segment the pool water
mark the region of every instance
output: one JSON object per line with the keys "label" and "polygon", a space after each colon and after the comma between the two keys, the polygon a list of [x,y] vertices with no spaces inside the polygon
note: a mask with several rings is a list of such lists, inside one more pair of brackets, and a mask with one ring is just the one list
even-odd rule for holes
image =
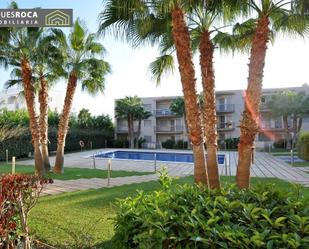
{"label": "pool water", "polygon": [[[193,163],[193,154],[187,153],[178,153],[156,152],[145,152],[125,151],[111,151],[113,152],[108,152],[96,154],[95,157],[104,158],[124,159],[131,160],[146,160],[153,161],[156,159],[157,161],[174,162],[184,162]],[[224,164],[224,161],[225,155],[221,154],[222,155],[218,155],[218,163],[220,164]]]}

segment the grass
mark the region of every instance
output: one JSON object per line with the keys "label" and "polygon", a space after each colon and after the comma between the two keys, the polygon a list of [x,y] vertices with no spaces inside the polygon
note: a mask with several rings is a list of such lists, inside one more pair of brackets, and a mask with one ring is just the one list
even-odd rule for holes
{"label": "grass", "polygon": [[[45,242],[58,248],[113,248],[110,241],[114,233],[113,219],[116,213],[115,199],[122,198],[135,195],[137,189],[142,190],[146,192],[155,190],[160,188],[159,182],[155,181],[145,183],[126,185],[107,189],[89,190],[63,194],[52,196],[42,197],[30,215],[30,227],[31,233],[35,238]],[[252,178],[252,185],[270,183],[274,183],[277,187],[286,189],[288,191],[292,191],[293,186],[289,183],[278,179]],[[174,181],[179,184],[193,183],[193,177],[186,177]],[[234,177],[222,177],[222,182],[229,183],[234,183]],[[309,200],[309,188],[304,188],[304,195]]]}
{"label": "grass", "polygon": [[[74,168],[65,168],[64,170],[64,174],[59,175],[52,172],[47,173],[46,177],[59,180],[70,180],[82,178],[107,178],[107,170],[96,169]],[[124,171],[112,171],[111,173],[111,177],[117,177],[132,176],[139,175],[152,174],[152,172],[146,172]],[[30,166],[16,165],[16,173],[29,174],[33,174],[34,172],[34,167]],[[0,175],[4,173],[10,173],[11,171],[11,165],[2,164],[1,166],[0,164]]]}
{"label": "grass", "polygon": [[306,162],[294,162],[293,165],[289,162],[287,163],[294,167],[309,167],[309,162],[305,161]]}

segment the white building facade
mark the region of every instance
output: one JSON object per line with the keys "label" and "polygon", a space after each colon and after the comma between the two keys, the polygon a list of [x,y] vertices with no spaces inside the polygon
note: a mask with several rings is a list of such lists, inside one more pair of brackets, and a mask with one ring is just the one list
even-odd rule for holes
{"label": "white building facade", "polygon": [[[5,108],[10,111],[14,111],[20,109],[25,109],[27,108],[25,99],[20,90],[18,89],[12,89],[14,88],[6,90],[0,92],[0,109],[4,109]],[[48,103],[50,110],[54,111],[55,110],[59,113],[62,111],[64,98],[64,93],[63,93],[59,91],[52,91],[52,90],[49,92]],[[38,102],[36,99],[36,106],[38,110]]]}
{"label": "white building facade", "polygon": [[[184,117],[177,117],[169,108],[172,102],[178,96],[170,97],[151,97],[141,98],[145,110],[150,111],[153,115],[149,118],[142,121],[141,132],[141,136],[147,142],[143,145],[147,148],[161,148],[163,142],[169,139],[176,141],[182,140],[187,141]],[[229,138],[238,138],[240,134],[239,126],[244,106],[243,90],[231,90],[227,91],[216,91],[217,115],[217,122],[218,140],[223,141]],[[286,88],[264,89],[262,94],[260,112],[260,130],[256,138],[255,144],[257,148],[266,148],[276,140],[285,139],[285,132],[282,117],[274,117],[268,108],[266,103],[272,95],[287,90],[298,92],[303,92],[309,95],[309,87],[305,85],[301,87]],[[126,139],[128,132],[127,120],[119,118],[115,118],[116,134],[117,139]],[[302,130],[309,131],[309,118],[304,118],[302,128]],[[135,132],[137,131],[137,123],[134,124]],[[116,99],[115,106],[117,101]]]}

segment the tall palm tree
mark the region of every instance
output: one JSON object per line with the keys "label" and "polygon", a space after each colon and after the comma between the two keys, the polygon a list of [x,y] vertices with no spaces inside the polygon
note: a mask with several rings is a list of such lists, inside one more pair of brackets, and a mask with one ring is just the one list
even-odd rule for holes
{"label": "tall palm tree", "polygon": [[95,41],[95,34],[88,34],[86,29],[79,20],[76,20],[72,30],[68,38],[66,36],[61,30],[53,30],[54,41],[54,45],[63,51],[64,59],[64,69],[68,80],[66,94],[63,109],[60,120],[58,130],[56,159],[55,161],[54,172],[61,173],[64,171],[64,154],[65,140],[68,130],[69,118],[72,106],[74,95],[78,81],[81,81],[82,85],[82,90],[86,90],[93,95],[99,92],[103,92],[105,87],[105,75],[110,72],[110,67],[108,63],[103,60],[104,48],[101,44]]}
{"label": "tall palm tree", "polygon": [[240,125],[240,141],[238,147],[239,156],[236,179],[238,188],[248,188],[250,185],[250,168],[252,152],[252,148],[254,144],[255,137],[258,130],[259,116],[259,108],[260,102],[266,51],[269,40],[274,36],[276,32],[286,32],[295,35],[295,34],[302,35],[308,31],[307,20],[297,13],[290,10],[290,3],[285,1],[265,0],[258,1],[250,0],[247,5],[252,15],[254,12],[257,16],[256,18],[252,18],[248,21],[255,24],[255,28],[253,33],[250,54],[248,85],[244,95],[244,100],[245,104]]}
{"label": "tall palm tree", "polygon": [[128,128],[129,148],[134,148],[134,120],[136,120],[138,116],[138,113],[141,111],[142,107],[141,99],[136,96],[132,97],[128,96],[124,98],[117,101],[116,107],[115,109],[116,113],[116,117],[121,118],[123,118],[127,120]]}
{"label": "tall palm tree", "polygon": [[134,147],[138,148],[138,140],[140,139],[141,133],[141,126],[142,120],[145,120],[152,116],[152,113],[148,111],[144,110],[143,106],[140,106],[139,111],[138,109],[135,115],[136,120],[138,121],[138,125],[136,139],[136,146]]}
{"label": "tall palm tree", "polygon": [[40,132],[38,118],[35,107],[35,90],[33,78],[33,70],[31,66],[31,61],[36,52],[36,47],[42,36],[43,32],[42,28],[12,28],[10,32],[10,40],[5,44],[1,47],[0,55],[1,53],[1,62],[6,66],[16,66],[21,68],[21,76],[24,94],[29,115],[30,119],[30,128],[32,136],[32,143],[34,147],[34,154],[36,173],[40,176],[44,175],[44,171],[41,149]]}
{"label": "tall palm tree", "polygon": [[[127,1],[126,5],[121,4],[116,0],[112,0],[107,2],[105,9],[101,15],[101,23],[99,31],[102,32],[107,29],[115,30],[116,36],[126,37],[128,41],[139,45],[145,42],[155,43],[161,40],[164,42],[164,36],[167,32],[171,35],[175,47],[179,65],[179,69],[184,96],[189,132],[189,137],[191,141],[193,150],[195,167],[195,182],[208,184],[208,177],[206,171],[205,149],[204,149],[199,107],[197,97],[195,79],[195,72],[192,60],[192,55],[189,31],[186,22],[184,14],[185,4],[181,1]],[[167,19],[171,20],[171,24],[165,20]]]}
{"label": "tall palm tree", "polygon": [[[31,57],[32,76],[32,80],[34,85],[35,94],[38,95],[38,99],[40,108],[39,123],[41,147],[42,152],[43,164],[46,171],[50,171],[51,168],[49,160],[48,143],[48,91],[56,79],[60,77],[59,72],[59,65],[61,65],[61,57],[59,53],[56,48],[52,46],[50,38],[47,34],[38,39],[37,43],[33,45],[35,50],[34,56]],[[15,85],[22,85],[22,70],[19,63],[15,63],[14,67],[11,73],[11,80],[6,81],[6,86],[7,88],[11,87]]]}

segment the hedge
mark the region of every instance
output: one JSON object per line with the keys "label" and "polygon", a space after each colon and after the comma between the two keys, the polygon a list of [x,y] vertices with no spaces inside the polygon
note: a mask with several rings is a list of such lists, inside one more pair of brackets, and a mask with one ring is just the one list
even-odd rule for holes
{"label": "hedge", "polygon": [[133,248],[154,248],[158,249],[177,248],[211,248],[241,249],[258,248],[272,249],[279,248],[309,248],[309,213],[308,202],[301,195],[299,189],[292,191],[281,190],[273,185],[262,184],[249,190],[239,190],[234,185],[215,190],[209,189],[195,185],[179,185],[172,187],[171,182],[161,177],[160,181],[163,186],[161,190],[147,193],[141,191],[134,197],[129,197],[118,202],[117,214],[115,218],[115,234],[112,240],[114,247],[118,249]]}
{"label": "hedge", "polygon": [[[79,141],[84,141],[85,145],[84,149],[90,149],[91,147],[90,140],[92,143],[92,148],[97,148],[112,147],[113,141],[113,133],[107,133],[101,130],[70,129],[66,139],[66,143],[65,150],[67,152],[80,150]],[[0,160],[5,160],[5,150],[8,149],[9,151],[9,157],[14,156],[18,158],[27,157],[29,152],[33,153],[33,147],[31,143],[31,136],[29,131],[26,134],[3,141],[0,145]],[[49,151],[55,151],[57,147],[57,133],[55,129],[49,130],[49,140],[50,142],[49,147]]]}
{"label": "hedge", "polygon": [[299,137],[297,146],[298,152],[298,156],[303,159],[307,161],[309,161],[309,132],[302,132]]}

